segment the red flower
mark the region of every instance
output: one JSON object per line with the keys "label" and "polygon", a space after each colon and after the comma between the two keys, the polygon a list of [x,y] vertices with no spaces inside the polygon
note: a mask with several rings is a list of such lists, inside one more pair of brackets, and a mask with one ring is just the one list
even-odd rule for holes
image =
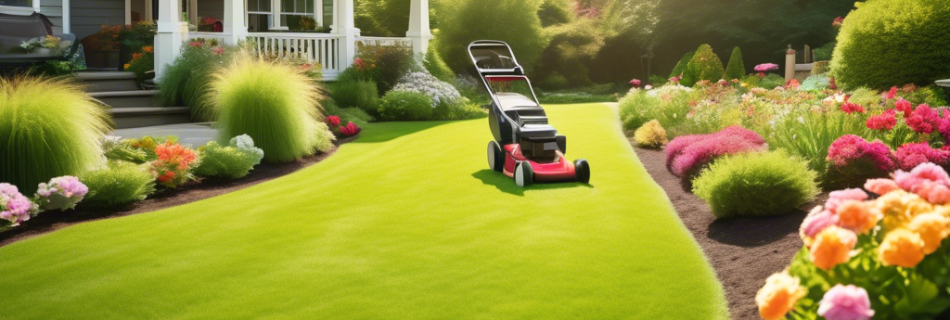
{"label": "red flower", "polygon": [[833,25],[835,27],[840,27],[843,23],[844,18],[840,16],[835,19],[834,18]]}
{"label": "red flower", "polygon": [[866,124],[869,129],[876,130],[883,130],[888,131],[892,129],[896,124],[895,109],[891,109],[879,115],[872,116],[868,119]]}
{"label": "red flower", "polygon": [[640,87],[641,83],[642,84],[641,80],[637,79],[634,79],[629,82],[633,87]]}
{"label": "red flower", "polygon": [[909,117],[911,112],[913,111],[913,107],[910,102],[902,98],[895,102],[895,108],[896,110],[904,113],[905,117]]}
{"label": "red flower", "polygon": [[336,116],[331,116],[327,117],[327,119],[328,123],[333,127],[335,127],[339,126],[341,121],[340,117]]}
{"label": "red flower", "polygon": [[886,95],[886,99],[889,100],[894,99],[898,91],[898,89],[895,85],[894,87],[892,87]]}
{"label": "red flower", "polygon": [[905,119],[905,123],[918,133],[928,134],[937,129],[941,121],[941,119],[938,112],[925,104],[921,104]]}
{"label": "red flower", "polygon": [[340,128],[341,133],[342,133],[347,136],[353,136],[359,133],[362,130],[358,126],[351,122],[350,121],[347,125]]}
{"label": "red flower", "polygon": [[860,113],[864,113],[865,111],[864,107],[860,106],[860,105],[849,102],[846,102],[840,106],[841,110],[849,114],[856,113],[854,112]]}
{"label": "red flower", "polygon": [[835,82],[835,78],[834,77],[830,77],[829,80],[829,84],[831,89],[833,90],[837,90],[838,88]]}
{"label": "red flower", "polygon": [[172,171],[167,171],[162,175],[157,178],[157,179],[159,182],[166,183],[174,179],[175,175],[176,174]]}

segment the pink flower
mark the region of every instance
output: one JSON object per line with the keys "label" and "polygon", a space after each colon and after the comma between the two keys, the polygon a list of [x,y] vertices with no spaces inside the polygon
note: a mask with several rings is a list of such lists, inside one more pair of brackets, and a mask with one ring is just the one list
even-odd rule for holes
{"label": "pink flower", "polygon": [[881,114],[872,116],[868,118],[866,125],[869,129],[876,130],[890,131],[896,124],[896,120],[895,109],[891,109]]}
{"label": "pink flower", "polygon": [[189,43],[190,48],[191,47],[200,47],[204,44],[201,42],[197,41],[193,41]]}
{"label": "pink flower", "polygon": [[341,118],[337,116],[333,115],[326,118],[329,124],[333,127],[335,127],[339,126],[341,122]]}
{"label": "pink flower", "polygon": [[821,231],[830,226],[836,225],[838,220],[836,215],[834,215],[831,211],[825,210],[820,206],[816,206],[805,218],[800,228],[800,233],[803,239],[812,239],[820,233]]}
{"label": "pink flower", "polygon": [[340,128],[341,133],[342,133],[347,136],[353,136],[361,132],[361,128],[351,122],[350,121],[347,125]]}
{"label": "pink flower", "polygon": [[672,76],[669,80],[671,83],[678,84],[682,78],[683,77],[682,73],[681,75],[673,77]]}
{"label": "pink flower", "polygon": [[894,99],[898,91],[898,87],[894,86],[886,93],[886,99],[889,100]]}
{"label": "pink flower", "polygon": [[861,201],[865,200],[869,197],[863,190],[855,188],[842,190],[834,191],[829,194],[829,198],[825,204],[825,208],[828,212],[836,213],[838,206],[839,206],[846,201],[852,200],[857,201]]}
{"label": "pink flower", "polygon": [[676,175],[680,177],[689,177],[696,173],[704,166],[720,156],[750,152],[758,152],[766,150],[767,146],[764,139],[753,131],[737,126],[732,126],[714,134],[702,135],[690,135],[677,138],[669,144],[666,151],[668,168]]}
{"label": "pink flower", "polygon": [[19,192],[16,186],[6,183],[0,183],[0,219],[8,221],[13,226],[17,226],[21,223],[28,220],[38,211],[36,205],[26,197]]}
{"label": "pink flower", "polygon": [[893,191],[901,189],[899,185],[893,180],[889,179],[885,179],[870,179],[865,183],[864,188],[869,191],[878,195],[883,195]]}
{"label": "pink flower", "polygon": [[881,142],[877,141],[871,143],[856,135],[846,135],[839,138],[829,146],[828,155],[828,159],[832,165],[833,169],[843,172],[848,171],[849,168],[856,168],[866,172],[866,169],[860,169],[869,163],[884,176],[896,168],[895,157],[887,146]]}
{"label": "pink flower", "polygon": [[925,181],[914,188],[914,192],[922,198],[933,204],[943,205],[944,204],[950,203],[950,189],[947,185]]}
{"label": "pink flower", "polygon": [[912,112],[908,115],[905,110],[905,123],[913,129],[916,133],[929,134],[938,128],[942,120],[938,112],[930,107],[929,105],[921,104]]}
{"label": "pink flower", "polygon": [[771,63],[764,63],[766,64],[761,64],[757,65],[754,67],[754,71],[759,72],[764,72],[777,70],[779,69],[779,65]]}
{"label": "pink flower", "polygon": [[898,168],[905,170],[910,170],[922,164],[929,162],[939,165],[946,165],[950,160],[950,152],[932,148],[924,141],[919,143],[910,143],[903,145],[896,150],[895,154],[898,161]]}
{"label": "pink flower", "polygon": [[51,179],[49,183],[40,183],[35,197],[39,207],[43,210],[62,210],[74,208],[84,197],[88,192],[88,188],[74,176],[64,176]]}
{"label": "pink flower", "polygon": [[851,285],[844,286],[839,284],[826,292],[819,304],[818,314],[828,320],[868,320],[876,313],[872,310],[868,295],[865,289]]}
{"label": "pink flower", "polygon": [[835,79],[834,77],[830,77],[829,80],[829,84],[831,89],[833,90],[837,90],[838,88],[836,84]]}
{"label": "pink flower", "polygon": [[629,82],[633,87],[640,87],[641,83],[642,83],[641,80],[637,79],[634,79]]}
{"label": "pink flower", "polygon": [[898,111],[903,112],[905,116],[909,116],[911,111],[913,111],[913,107],[910,102],[901,98],[902,99],[898,99],[895,103],[895,109]]}
{"label": "pink flower", "polygon": [[840,16],[836,18],[835,18],[833,22],[833,26],[836,27],[840,27],[843,23],[844,18]]}
{"label": "pink flower", "polygon": [[225,48],[221,47],[216,47],[211,50],[213,54],[217,55],[221,55],[221,54],[225,53]]}
{"label": "pink flower", "polygon": [[914,192],[917,187],[926,182],[938,184],[946,186],[950,186],[950,177],[942,167],[932,163],[923,163],[913,168],[910,172],[906,172],[901,169],[894,173],[894,181],[903,189],[907,191]]}

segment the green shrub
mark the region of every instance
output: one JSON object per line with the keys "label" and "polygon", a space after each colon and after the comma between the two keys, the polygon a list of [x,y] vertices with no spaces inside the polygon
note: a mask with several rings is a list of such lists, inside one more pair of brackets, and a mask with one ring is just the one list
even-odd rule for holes
{"label": "green shrub", "polygon": [[263,150],[254,146],[253,140],[249,136],[243,135],[231,139],[229,145],[223,147],[214,141],[209,142],[200,151],[200,163],[193,171],[196,176],[203,177],[220,177],[234,179],[246,176],[254,166],[258,165],[264,156]]}
{"label": "green shrub", "polygon": [[394,90],[386,94],[381,100],[379,112],[381,119],[391,121],[411,121],[426,120],[431,118],[433,114],[432,102],[430,97],[422,93],[398,90]]}
{"label": "green shrub", "polygon": [[335,115],[341,118],[341,123],[345,124],[349,122],[352,122],[358,126],[363,127],[375,119],[365,111],[358,108],[341,108],[331,100],[329,100],[324,103],[324,114],[327,116]]}
{"label": "green shrub", "polygon": [[591,84],[588,66],[604,45],[604,38],[599,31],[595,19],[581,19],[575,22],[547,28],[546,32],[551,39],[547,47],[542,51],[537,70],[539,76],[544,76],[556,73],[564,77],[568,82],[569,87],[585,86]]}
{"label": "green shrub", "polygon": [[215,107],[219,116],[218,126],[220,136],[224,141],[243,134],[248,134],[265,153],[265,160],[269,162],[284,162],[293,161],[320,151],[326,151],[332,147],[332,134],[323,122],[319,102],[321,98],[319,84],[311,79],[299,68],[277,62],[267,61],[248,53],[243,53],[234,58],[227,68],[222,68],[214,74],[211,86],[216,98]]}
{"label": "green shrub", "polygon": [[724,79],[730,80],[733,79],[739,79],[743,77],[747,74],[744,62],[742,56],[741,51],[739,47],[735,47],[730,57],[730,59],[725,70],[725,75]]}
{"label": "green shrub", "polygon": [[915,105],[923,104],[927,104],[933,107],[942,106],[947,106],[948,103],[941,88],[935,85],[932,85],[920,88],[910,93],[902,93],[903,98]]}
{"label": "green shrub", "polygon": [[132,202],[144,200],[149,195],[155,191],[155,178],[148,170],[146,166],[120,161],[110,161],[105,168],[86,172],[79,176],[80,181],[88,187],[89,192],[79,206],[84,206],[101,208],[128,204]]}
{"label": "green shrub", "polygon": [[537,85],[541,88],[551,90],[560,90],[565,88],[569,85],[569,81],[563,76],[555,72],[554,72],[541,80]]}
{"label": "green shrub", "polygon": [[410,69],[414,63],[414,59],[410,47],[399,46],[365,45],[359,42],[359,55],[357,56],[359,63],[346,69],[337,79],[338,82],[346,82],[354,80],[371,80],[376,83],[379,94],[384,94],[393,88],[398,82]]}
{"label": "green shrub", "polygon": [[681,82],[684,86],[692,86],[696,83],[703,80],[715,82],[723,78],[724,72],[724,68],[721,61],[717,55],[713,52],[712,47],[707,44],[703,44],[697,50],[687,65],[685,70]]}
{"label": "green shrub", "polygon": [[539,101],[543,104],[570,104],[585,103],[608,102],[617,102],[617,97],[613,94],[594,94],[583,92],[572,91],[562,92],[548,92],[538,91],[537,93]]}
{"label": "green shrub", "polygon": [[852,91],[848,101],[862,106],[869,107],[880,105],[882,101],[881,93],[878,91],[866,88],[859,88],[853,91]]}
{"label": "green shrub", "polygon": [[25,194],[31,194],[36,191],[38,183],[47,181],[54,177],[79,174],[91,167],[102,163],[102,150],[99,140],[109,128],[107,110],[91,98],[77,85],[62,79],[28,77],[0,78],[0,180],[15,185]]}
{"label": "green shrub", "polygon": [[832,59],[832,55],[837,43],[836,41],[832,41],[820,47],[813,49],[814,57],[816,62],[819,61],[829,61]]}
{"label": "green shrub", "polygon": [[441,81],[452,83],[455,79],[455,75],[445,62],[438,51],[437,45],[434,41],[429,44],[423,60],[423,65],[427,71]]}
{"label": "green shrub", "polygon": [[379,94],[378,88],[375,82],[371,80],[354,80],[356,81],[339,82],[333,83],[330,88],[329,96],[338,104],[345,107],[355,107],[363,110],[371,114],[378,114]]}
{"label": "green shrub", "polygon": [[716,160],[709,168],[704,170],[697,179],[693,180],[693,193],[708,202],[716,218],[727,218],[741,216],[767,216],[787,213],[812,200],[818,192],[816,173],[808,168],[807,162],[780,151],[764,153],[750,153],[731,156]]}
{"label": "green shrub", "polygon": [[921,86],[925,86],[950,75],[950,38],[946,33],[947,24],[950,19],[950,2],[943,0],[875,0],[866,2],[847,16],[844,21],[838,37],[838,44],[835,48],[831,64],[831,68],[837,84],[844,89],[863,87],[885,90],[892,86],[911,83]]}
{"label": "green shrub", "polygon": [[823,75],[827,74],[830,70],[830,61],[824,60],[826,61],[817,61],[813,63],[813,66],[811,71],[811,75]]}
{"label": "green shrub", "polygon": [[650,108],[648,106],[655,103],[659,103],[658,99],[647,95],[641,91],[637,90],[630,93],[619,101],[620,116],[624,130],[628,131],[632,131],[636,130],[652,119],[653,113],[656,109]]}
{"label": "green shrub", "polygon": [[696,51],[692,51],[686,53],[679,61],[675,66],[671,73],[670,78],[682,76],[686,69],[687,66],[693,57]]}
{"label": "green shrub", "polygon": [[183,103],[183,95],[189,79],[200,74],[200,71],[210,64],[212,59],[211,54],[203,47],[198,47],[186,46],[182,50],[182,52],[172,63],[165,67],[164,72],[161,78],[158,82],[159,88],[159,92],[157,96],[159,103],[165,106],[177,106]]}
{"label": "green shrub", "polygon": [[766,138],[771,148],[776,149],[783,149],[792,154],[808,160],[808,166],[812,171],[823,172],[827,165],[828,150],[832,143],[840,137],[849,134],[860,135],[866,130],[865,121],[861,118],[841,112],[812,112],[808,110],[802,110],[796,113],[789,114],[781,121],[775,122],[772,134]]}
{"label": "green shrub", "polygon": [[130,162],[138,164],[142,164],[149,160],[149,154],[143,149],[132,146],[132,140],[123,140],[119,137],[112,136],[108,136],[102,139],[102,146],[105,157],[110,160]]}
{"label": "green shrub", "polygon": [[668,142],[666,132],[657,120],[651,120],[636,130],[634,134],[634,140],[638,146],[649,148],[659,148]]}
{"label": "green shrub", "polygon": [[[165,106],[177,106],[181,105],[188,106],[193,121],[216,121],[216,113],[210,93],[211,74],[219,67],[226,64],[233,52],[238,51],[238,48],[218,47],[212,44],[217,42],[204,42],[201,38],[195,43],[203,43],[199,46],[193,46],[189,45],[184,48],[182,54],[171,64],[166,67],[163,77],[158,81],[159,91],[157,98],[159,103]],[[222,50],[220,54],[214,52],[215,48]]]}
{"label": "green shrub", "polygon": [[445,6],[440,14],[438,50],[442,53],[446,63],[457,73],[471,69],[472,63],[466,48],[472,41],[488,39],[506,41],[512,48],[520,64],[530,69],[538,62],[538,58],[548,42],[544,33],[537,13],[540,7],[540,0],[495,0],[488,4],[483,1],[464,1]]}
{"label": "green shrub", "polygon": [[571,7],[572,3],[566,0],[543,0],[539,8],[538,13],[542,26],[546,27],[569,23],[574,20],[574,13]]}

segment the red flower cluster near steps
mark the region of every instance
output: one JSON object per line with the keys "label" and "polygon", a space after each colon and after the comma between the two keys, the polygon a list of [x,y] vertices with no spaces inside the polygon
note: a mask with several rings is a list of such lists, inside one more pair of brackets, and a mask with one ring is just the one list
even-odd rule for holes
{"label": "red flower cluster near steps", "polygon": [[698,173],[700,169],[720,156],[751,152],[759,152],[767,150],[767,145],[765,141],[760,135],[753,131],[737,126],[732,126],[713,134],[701,135],[690,135],[679,137],[670,142],[665,150],[667,159],[667,167],[674,175],[686,178]]}

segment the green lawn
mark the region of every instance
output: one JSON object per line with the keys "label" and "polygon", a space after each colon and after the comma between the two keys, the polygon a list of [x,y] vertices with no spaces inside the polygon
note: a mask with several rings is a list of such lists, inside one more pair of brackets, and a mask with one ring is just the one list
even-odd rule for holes
{"label": "green lawn", "polygon": [[547,106],[554,126],[568,136],[568,158],[587,157],[592,167],[592,185],[566,183],[517,188],[511,179],[487,169],[485,150],[491,136],[485,119],[459,122],[370,124],[358,141],[346,145],[326,161],[288,176],[216,198],[156,212],[83,224],[0,248],[0,290],[7,319],[577,319],[727,319],[726,303],[720,285],[697,245],[677,217],[663,191],[649,177],[622,134],[615,111],[605,104]]}

